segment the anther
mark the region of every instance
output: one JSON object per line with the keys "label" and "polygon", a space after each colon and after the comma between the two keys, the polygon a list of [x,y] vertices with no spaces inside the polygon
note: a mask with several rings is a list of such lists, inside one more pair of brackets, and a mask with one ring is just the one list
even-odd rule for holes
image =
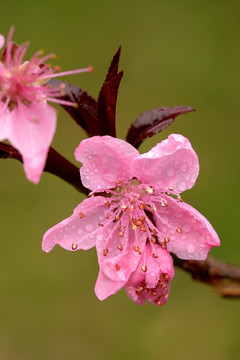
{"label": "anther", "polygon": [[167,207],[168,205],[168,203],[166,199],[162,199],[161,203],[162,207]]}
{"label": "anther", "polygon": [[124,235],[123,231],[121,231],[117,234],[121,237],[125,236]]}
{"label": "anther", "polygon": [[82,211],[81,213],[80,211],[79,216],[81,219],[85,217],[85,215]]}
{"label": "anther", "polygon": [[78,246],[77,244],[72,244],[72,250],[76,250]]}
{"label": "anther", "polygon": [[182,200],[180,195],[178,195],[177,198],[178,201],[183,202],[183,200]]}
{"label": "anther", "polygon": [[115,215],[115,220],[117,221],[121,220],[120,219],[119,215]]}
{"label": "anther", "polygon": [[154,205],[152,208],[152,209],[155,213],[157,211],[157,207]]}
{"label": "anther", "polygon": [[152,253],[152,257],[154,258],[158,258],[158,255],[156,253]]}
{"label": "anther", "polygon": [[165,237],[164,240],[165,243],[169,243],[170,239],[167,237]]}
{"label": "anther", "polygon": [[152,195],[154,191],[153,188],[149,187],[145,188],[146,192],[150,195]]}
{"label": "anther", "polygon": [[136,288],[136,294],[139,296],[141,294],[141,290],[138,288]]}
{"label": "anther", "polygon": [[106,201],[105,204],[106,207],[109,207],[110,206],[110,202],[108,201]]}
{"label": "anther", "polygon": [[123,245],[121,244],[119,244],[117,248],[118,248],[119,251],[122,251],[123,249]]}
{"label": "anther", "polygon": [[115,267],[118,272],[120,270],[120,266],[117,264],[116,263]]}
{"label": "anther", "polygon": [[132,226],[133,231],[134,230],[138,229],[137,228],[137,227],[134,223]]}
{"label": "anther", "polygon": [[136,226],[138,226],[142,225],[142,221],[140,219],[135,222]]}
{"label": "anther", "polygon": [[103,256],[107,256],[107,255],[109,251],[108,249],[104,249],[103,252]]}
{"label": "anther", "polygon": [[176,229],[176,230],[178,234],[182,234],[182,229],[180,227]]}
{"label": "anther", "polygon": [[126,211],[125,210],[127,209],[127,205],[123,204],[121,206],[122,210]]}
{"label": "anther", "polygon": [[154,290],[151,291],[152,296],[156,296],[157,292]]}
{"label": "anther", "polygon": [[133,246],[134,251],[137,252],[139,251],[139,247],[137,246]]}
{"label": "anther", "polygon": [[141,266],[141,270],[144,272],[147,272],[147,266],[145,265],[143,266]]}
{"label": "anther", "polygon": [[144,203],[140,203],[139,207],[142,211],[143,210],[146,208],[146,204]]}
{"label": "anther", "polygon": [[144,232],[148,231],[147,230],[147,227],[145,226],[141,226],[141,230]]}
{"label": "anther", "polygon": [[138,254],[141,255],[142,253],[142,249],[139,248],[138,250]]}
{"label": "anther", "polygon": [[151,236],[151,241],[153,244],[156,243],[156,238],[153,236]]}
{"label": "anther", "polygon": [[105,225],[101,223],[98,223],[98,227],[99,226],[103,227]]}
{"label": "anther", "polygon": [[134,210],[134,205],[130,205],[129,209],[132,211]]}
{"label": "anther", "polygon": [[109,217],[109,213],[106,213],[105,215],[106,219],[109,219],[110,215]]}
{"label": "anther", "polygon": [[173,191],[173,187],[169,187],[167,188],[171,191]]}

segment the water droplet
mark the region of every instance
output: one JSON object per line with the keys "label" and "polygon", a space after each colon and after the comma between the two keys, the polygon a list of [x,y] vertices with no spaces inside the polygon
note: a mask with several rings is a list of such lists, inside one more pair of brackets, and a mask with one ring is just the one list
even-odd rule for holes
{"label": "water droplet", "polygon": [[154,156],[154,152],[153,151],[149,151],[147,154],[148,158],[153,158]]}
{"label": "water droplet", "polygon": [[187,253],[193,254],[194,253],[196,249],[194,244],[189,243],[189,244],[186,245],[186,250],[189,252]]}
{"label": "water droplet", "polygon": [[87,223],[85,226],[85,230],[89,232],[93,230],[94,228],[93,224],[91,223]]}
{"label": "water droplet", "polygon": [[103,235],[99,234],[97,236],[97,240],[101,241],[103,239]]}
{"label": "water droplet", "polygon": [[182,183],[181,181],[178,185],[178,188],[180,192],[184,191],[186,188],[186,183],[182,181]]}
{"label": "water droplet", "polygon": [[188,169],[188,167],[186,163],[182,163],[180,167],[180,168],[182,172],[186,172]]}
{"label": "water droplet", "polygon": [[82,227],[81,229],[80,227],[77,231],[78,236],[79,235],[82,235],[83,231]]}
{"label": "water droplet", "polygon": [[174,177],[175,176],[175,172],[174,168],[169,168],[167,171],[167,176],[170,177]]}
{"label": "water droplet", "polygon": [[182,226],[182,230],[185,232],[190,232],[191,229],[189,225],[186,224]]}

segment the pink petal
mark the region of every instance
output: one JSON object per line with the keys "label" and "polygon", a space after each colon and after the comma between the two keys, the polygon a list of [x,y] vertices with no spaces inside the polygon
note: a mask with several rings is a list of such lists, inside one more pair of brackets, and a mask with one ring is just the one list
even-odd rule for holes
{"label": "pink petal", "polygon": [[109,296],[114,294],[118,291],[125,285],[125,281],[113,281],[106,276],[105,275],[101,270],[98,275],[97,281],[95,286],[95,290],[96,296],[100,299],[98,300],[103,300],[107,298]]}
{"label": "pink petal", "polygon": [[75,156],[77,160],[83,164],[83,165],[80,171],[82,182],[85,187],[94,191],[102,189],[107,189],[114,188],[116,185],[115,181],[118,179],[128,180],[132,178],[132,174],[131,165],[133,161],[139,154],[135,148],[128,143],[120,139],[113,138],[109,136],[96,136],[82,141],[75,151]]}
{"label": "pink petal", "polygon": [[176,193],[180,193],[192,187],[196,181],[199,171],[198,157],[192,148],[190,142],[184,137],[180,135],[172,134],[165,140],[155,146],[147,153],[140,155],[134,160],[133,167],[134,175],[141,181],[147,184],[156,186],[165,190],[169,187],[172,187]]}
{"label": "pink petal", "polygon": [[[159,305],[163,305],[167,301],[170,289],[170,282],[174,275],[173,261],[170,255],[166,250],[162,249],[159,244],[155,244],[155,245],[148,243],[145,249],[145,253],[140,262],[136,270],[132,274],[126,286],[126,291],[129,297],[138,304],[144,305],[146,300]],[[146,268],[146,272],[143,272],[142,268]]]}
{"label": "pink petal", "polygon": [[49,149],[56,127],[56,112],[54,108],[44,103],[33,103],[28,106],[19,103],[17,107],[14,110],[10,112],[9,119],[11,126],[11,134],[9,134],[9,139],[14,147],[16,147],[22,155],[24,164],[24,168],[27,178],[34,183],[38,183],[44,168]]}
{"label": "pink petal", "polygon": [[5,42],[5,39],[3,35],[1,33],[0,36],[0,50],[2,48]]}
{"label": "pink petal", "polygon": [[8,139],[11,132],[11,125],[9,122],[9,110],[1,100],[0,102],[0,141],[5,140],[3,139]]}
{"label": "pink petal", "polygon": [[163,205],[156,203],[157,211],[154,215],[154,219],[157,227],[162,235],[162,239],[167,237],[171,240],[167,245],[167,250],[176,254],[179,258],[191,260],[205,260],[210,250],[213,246],[220,246],[220,241],[217,234],[207,219],[191,206],[183,202],[179,202],[166,194],[164,197],[168,204],[168,206],[161,207]]}
{"label": "pink petal", "polygon": [[87,250],[95,245],[98,234],[100,228],[98,224],[102,219],[106,210],[105,206],[106,198],[105,198],[99,196],[86,199],[79,205],[74,210],[73,214],[68,218],[62,221],[47,231],[43,237],[42,248],[45,252],[49,252],[57,244],[66,249],[71,251],[80,249]]}
{"label": "pink petal", "polygon": [[[144,250],[147,234],[138,229],[134,230],[130,225],[124,230],[124,237],[119,237],[119,230],[116,223],[110,222],[108,224],[103,226],[96,243],[96,246],[98,254],[98,259],[100,267],[100,271],[109,279],[115,282],[127,282],[131,274],[136,268]],[[140,248],[142,253],[135,251],[136,247]]]}

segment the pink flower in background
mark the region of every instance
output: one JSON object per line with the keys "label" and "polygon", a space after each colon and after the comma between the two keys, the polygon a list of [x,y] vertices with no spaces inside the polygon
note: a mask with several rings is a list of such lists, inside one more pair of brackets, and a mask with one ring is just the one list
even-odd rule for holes
{"label": "pink flower in background", "polygon": [[[41,51],[37,52],[29,61],[22,62],[29,44],[23,44],[19,46],[11,42],[14,28],[11,28],[8,37],[7,42],[0,61],[0,140],[8,139],[12,144],[21,154],[23,159],[25,172],[28,179],[34,183],[38,183],[45,165],[48,152],[56,127],[56,113],[55,109],[47,104],[48,101],[74,106],[76,104],[58,99],[62,94],[64,85],[57,87],[51,87],[46,84],[53,77],[83,72],[91,71],[91,67],[68,72],[56,73],[49,66],[44,64],[45,61],[55,56],[53,54],[47,55],[41,58]],[[4,37],[0,34],[0,50],[4,44]]]}
{"label": "pink flower in background", "polygon": [[180,135],[172,134],[165,140],[155,146],[148,152],[142,155],[131,145],[125,141],[107,136],[100,137],[96,136],[82,141],[75,152],[75,158],[83,164],[80,172],[83,185],[92,190],[90,197],[75,208],[73,215],[48,230],[44,236],[42,246],[44,251],[48,252],[57,244],[68,250],[87,249],[96,246],[100,270],[95,288],[96,295],[102,300],[115,293],[124,286],[131,299],[140,304],[144,304],[146,299],[158,305],[164,304],[168,297],[170,282],[174,275],[172,260],[168,252],[173,252],[181,259],[203,260],[207,257],[209,250],[220,243],[217,234],[208,221],[196,210],[182,201],[179,194],[193,186],[197,178],[199,170],[198,158],[187,139]]}

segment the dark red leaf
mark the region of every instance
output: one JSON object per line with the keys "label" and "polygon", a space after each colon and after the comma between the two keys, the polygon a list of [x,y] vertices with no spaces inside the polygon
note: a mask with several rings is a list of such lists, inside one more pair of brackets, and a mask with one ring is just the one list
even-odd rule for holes
{"label": "dark red leaf", "polygon": [[[11,50],[10,53],[11,59],[14,59],[16,53],[18,48],[20,47],[19,45],[13,42],[12,42],[7,46],[11,46]],[[0,60],[4,65],[6,62],[6,57],[7,51],[7,47],[5,47],[1,56]]]}
{"label": "dark red leaf", "polygon": [[196,110],[192,107],[188,106],[175,106],[171,107],[163,107],[149,110],[141,114],[133,123],[128,132],[127,137],[127,141],[131,144],[136,148],[139,147],[143,140],[156,134],[160,132],[170,125],[174,120],[177,116]]}
{"label": "dark red leaf", "polygon": [[112,60],[106,76],[105,81],[109,81],[113,76],[117,74],[118,70],[118,68],[121,52],[121,46],[120,46],[114,56]]}
{"label": "dark red leaf", "polygon": [[77,107],[62,105],[62,106],[77,123],[79,125],[90,135],[96,135],[97,129],[96,130],[97,120],[97,103],[95,99],[90,96],[87,92],[75,85],[65,82],[61,82],[57,80],[50,80],[48,84],[55,86],[59,86],[61,84],[65,85],[64,91],[64,95],[60,99],[74,102],[78,105]]}
{"label": "dark red leaf", "polygon": [[116,109],[116,105],[119,86],[123,75],[123,71],[118,72],[118,68],[121,51],[121,47],[119,47],[111,62],[109,69],[104,82],[101,89],[99,93],[97,104],[97,114],[101,131],[100,135],[110,135],[114,137],[116,136],[115,121]]}
{"label": "dark red leaf", "polygon": [[123,75],[123,71],[119,72],[121,73],[117,73],[108,80],[110,81],[105,81],[100,91],[98,99],[97,108],[98,119],[99,123],[99,127],[101,130],[99,135],[109,135],[115,137],[116,135],[115,123],[116,105],[119,86]]}

